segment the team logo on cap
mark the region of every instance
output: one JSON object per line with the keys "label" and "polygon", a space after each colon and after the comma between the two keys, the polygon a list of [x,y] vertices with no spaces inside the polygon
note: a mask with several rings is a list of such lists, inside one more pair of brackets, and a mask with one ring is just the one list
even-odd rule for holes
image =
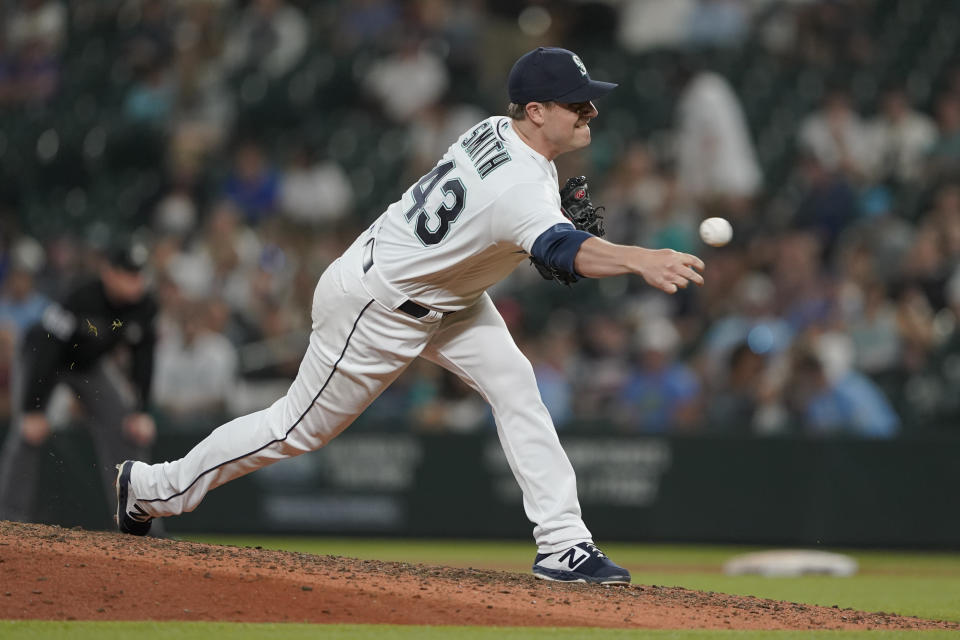
{"label": "team logo on cap", "polygon": [[587,70],[584,64],[578,55],[574,54],[572,57],[573,61],[577,66],[583,76],[587,76]]}

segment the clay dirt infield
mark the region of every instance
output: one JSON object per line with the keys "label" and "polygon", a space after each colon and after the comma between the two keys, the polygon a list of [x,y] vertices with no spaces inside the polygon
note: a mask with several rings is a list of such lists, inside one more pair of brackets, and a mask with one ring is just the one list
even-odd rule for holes
{"label": "clay dirt infield", "polygon": [[0,619],[105,620],[193,620],[263,622],[370,623],[507,626],[582,626],[632,628],[777,629],[960,629],[958,624],[879,613],[869,613],[674,588],[638,585],[604,587],[543,582],[524,574],[361,560],[339,557],[212,545],[1,521],[0,526]]}

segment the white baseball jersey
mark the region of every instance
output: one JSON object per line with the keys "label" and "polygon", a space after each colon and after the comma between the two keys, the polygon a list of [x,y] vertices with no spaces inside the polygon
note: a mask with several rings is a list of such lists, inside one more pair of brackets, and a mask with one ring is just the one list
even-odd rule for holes
{"label": "white baseball jersey", "polygon": [[[490,403],[505,456],[522,490],[525,508],[541,553],[552,553],[592,539],[580,513],[574,471],[564,452],[538,390],[532,366],[518,348],[485,289],[508,275],[529,253],[537,237],[556,224],[568,222],[561,212],[556,167],[517,136],[508,118],[496,117],[482,121],[458,139],[435,167],[380,216],[320,278],[314,296],[311,339],[298,374],[285,395],[268,408],[221,425],[180,460],[151,465],[138,462],[132,465],[128,508],[159,518],[195,509],[209,490],[256,469],[324,446],[350,424],[416,357],[424,357],[456,374]],[[410,302],[421,308],[410,314]]]}
{"label": "white baseball jersey", "polygon": [[382,276],[408,298],[427,307],[441,311],[457,311],[474,303],[485,290],[507,276],[529,253],[535,240],[546,230],[560,223],[570,223],[562,214],[556,166],[522,141],[506,117],[492,117],[481,122],[466,132],[451,146],[433,170],[416,183],[375,222],[371,230],[375,234],[374,261]]}

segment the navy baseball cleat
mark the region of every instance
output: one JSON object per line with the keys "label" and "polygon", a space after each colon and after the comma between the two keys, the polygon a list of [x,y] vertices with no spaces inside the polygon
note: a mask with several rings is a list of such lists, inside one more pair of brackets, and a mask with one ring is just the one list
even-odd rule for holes
{"label": "navy baseball cleat", "polygon": [[583,542],[564,550],[549,554],[538,554],[532,568],[535,578],[553,581],[604,584],[629,584],[631,580],[629,571],[615,564],[600,550],[593,543]]}
{"label": "navy baseball cleat", "polygon": [[129,460],[115,466],[118,472],[115,483],[117,498],[117,510],[115,518],[118,528],[121,532],[133,535],[144,536],[149,532],[152,518],[136,505],[129,488],[131,471],[134,462]]}

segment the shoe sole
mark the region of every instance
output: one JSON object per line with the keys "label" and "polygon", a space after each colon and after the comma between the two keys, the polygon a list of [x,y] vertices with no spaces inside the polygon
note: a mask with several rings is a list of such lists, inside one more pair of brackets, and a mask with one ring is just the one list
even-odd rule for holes
{"label": "shoe sole", "polygon": [[563,580],[551,577],[537,573],[533,573],[534,577],[541,580],[548,581],[558,582],[573,583],[586,583],[588,582],[584,579]]}
{"label": "shoe sole", "polygon": [[628,585],[632,582],[629,577],[621,576],[614,576],[604,579],[598,579],[594,580],[578,576],[570,572],[545,569],[533,570],[534,577],[540,580],[568,583],[582,583],[612,585]]}
{"label": "shoe sole", "polygon": [[144,536],[149,532],[150,526],[150,521],[143,523],[133,521],[127,516],[125,512],[128,495],[128,490],[132,465],[133,461],[127,461],[116,465],[117,473],[115,481],[115,485],[117,500],[117,509],[114,519],[119,531],[123,533],[140,536]]}

